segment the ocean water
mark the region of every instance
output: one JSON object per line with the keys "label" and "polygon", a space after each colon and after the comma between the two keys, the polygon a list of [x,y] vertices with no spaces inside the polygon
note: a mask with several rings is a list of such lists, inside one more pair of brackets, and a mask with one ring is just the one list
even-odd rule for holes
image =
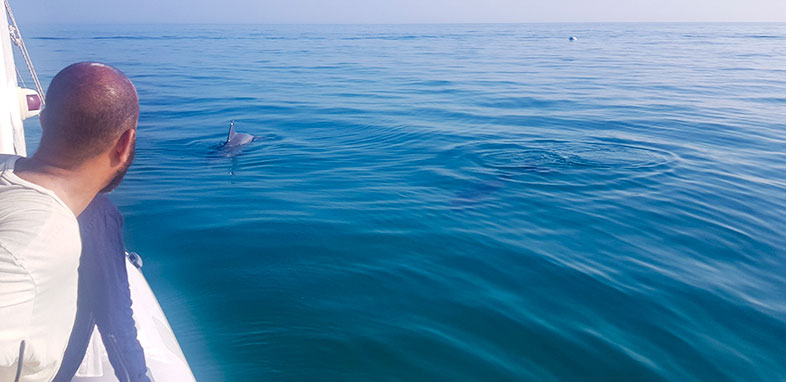
{"label": "ocean water", "polygon": [[[45,85],[60,68],[77,61],[100,60],[119,67],[137,84],[142,106],[135,163],[122,186],[111,196],[126,216],[126,246],[142,255],[147,274],[199,381],[332,381],[786,381],[786,24],[605,24],[314,26],[135,25],[27,26],[19,19],[33,59]],[[257,140],[240,150],[221,150],[230,120]],[[31,152],[41,134],[34,119],[26,124]]]}

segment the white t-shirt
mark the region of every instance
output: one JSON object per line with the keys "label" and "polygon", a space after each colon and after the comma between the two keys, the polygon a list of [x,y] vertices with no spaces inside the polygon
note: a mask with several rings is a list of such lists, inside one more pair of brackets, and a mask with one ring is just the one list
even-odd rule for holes
{"label": "white t-shirt", "polygon": [[71,210],[51,191],[20,178],[14,174],[14,164],[19,157],[10,155],[0,155],[0,381],[14,381],[19,365],[20,343],[25,342],[20,381],[28,382],[51,381],[59,369],[75,318],[77,294],[78,268],[81,246],[78,223]]}

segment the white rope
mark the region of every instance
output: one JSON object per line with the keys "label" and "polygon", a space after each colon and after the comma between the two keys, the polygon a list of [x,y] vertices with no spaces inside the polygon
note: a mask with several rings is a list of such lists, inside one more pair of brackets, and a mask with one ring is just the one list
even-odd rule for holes
{"label": "white rope", "polygon": [[22,86],[22,87],[26,87],[26,84],[21,74],[16,66],[15,67],[15,71],[19,82],[21,82]]}
{"label": "white rope", "polygon": [[6,10],[12,24],[10,28],[11,39],[19,48],[34,82],[41,99],[42,105],[43,107],[45,104],[45,95],[32,62],[21,34],[16,22],[8,0],[4,0]]}

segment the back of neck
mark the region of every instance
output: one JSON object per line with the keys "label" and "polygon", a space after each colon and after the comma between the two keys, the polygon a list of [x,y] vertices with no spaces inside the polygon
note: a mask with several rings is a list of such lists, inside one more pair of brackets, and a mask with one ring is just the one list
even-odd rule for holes
{"label": "back of neck", "polygon": [[50,190],[68,206],[75,216],[79,216],[100,189],[98,185],[92,185],[95,181],[95,177],[91,178],[88,171],[81,167],[71,168],[62,167],[43,156],[35,155],[29,158],[20,158],[14,167],[14,174],[25,180]]}

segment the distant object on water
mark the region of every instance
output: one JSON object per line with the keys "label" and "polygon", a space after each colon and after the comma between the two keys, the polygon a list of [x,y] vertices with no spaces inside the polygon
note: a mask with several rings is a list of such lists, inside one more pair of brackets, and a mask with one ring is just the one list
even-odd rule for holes
{"label": "distant object on water", "polygon": [[256,137],[252,135],[244,133],[237,133],[234,128],[235,121],[233,120],[230,124],[229,132],[225,141],[212,148],[215,150],[211,152],[210,156],[233,157],[240,153],[244,147],[256,139]]}
{"label": "distant object on water", "polygon": [[227,139],[225,143],[225,148],[230,148],[239,147],[248,144],[254,140],[254,136],[244,133],[236,133],[234,128],[235,120],[231,121]]}
{"label": "distant object on water", "polygon": [[570,38],[569,36],[569,41],[577,41],[577,37],[573,36],[571,36]]}

